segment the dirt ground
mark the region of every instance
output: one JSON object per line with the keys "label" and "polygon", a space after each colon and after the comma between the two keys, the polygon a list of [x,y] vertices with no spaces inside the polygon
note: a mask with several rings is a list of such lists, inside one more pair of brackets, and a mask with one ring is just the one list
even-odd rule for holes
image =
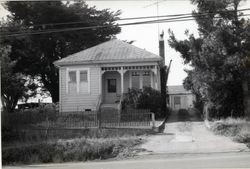
{"label": "dirt ground", "polygon": [[164,133],[159,134],[152,136],[147,137],[146,143],[142,144],[139,148],[146,150],[138,155],[148,154],[169,153],[200,153],[231,152],[236,152],[249,151],[245,144],[233,142],[230,138],[216,135],[207,129],[204,123],[199,116],[195,111],[191,111],[184,113],[183,112],[179,113],[174,111],[169,118],[165,128]]}

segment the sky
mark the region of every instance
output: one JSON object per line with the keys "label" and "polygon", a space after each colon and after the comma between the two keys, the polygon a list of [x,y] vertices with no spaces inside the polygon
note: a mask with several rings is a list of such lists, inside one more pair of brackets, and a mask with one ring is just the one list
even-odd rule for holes
{"label": "sky", "polygon": [[[121,32],[117,36],[118,39],[131,41],[132,40],[134,41],[133,45],[134,45],[158,55],[159,53],[158,43],[159,39],[159,33],[164,32],[165,48],[165,52],[166,64],[167,66],[172,58],[172,63],[171,67],[168,81],[168,85],[182,85],[183,81],[187,75],[183,69],[190,69],[189,65],[184,65],[179,53],[173,49],[169,47],[168,42],[169,37],[168,30],[171,29],[175,35],[177,39],[182,40],[186,38],[185,31],[188,30],[196,36],[198,36],[197,25],[194,21],[186,21],[184,22],[161,23],[159,24],[150,24],[127,26],[123,26]],[[122,13],[119,18],[143,17],[148,16],[166,15],[177,14],[190,13],[197,8],[196,6],[191,4],[189,0],[151,0],[145,1],[141,0],[135,1],[112,0],[112,1],[101,0],[97,1],[92,0],[88,1],[85,2],[91,6],[96,6],[97,9],[104,9],[108,8],[112,11],[122,10]],[[250,1],[248,0],[241,4],[240,8],[250,8]],[[0,5],[0,18],[7,14]],[[135,22],[139,20],[131,20],[127,22]]]}
{"label": "sky", "polygon": [[[166,65],[168,65],[172,58],[172,63],[171,67],[168,81],[168,85],[182,85],[183,79],[187,76],[183,69],[189,67],[183,65],[183,61],[179,53],[175,52],[175,50],[169,47],[168,42],[168,29],[172,30],[178,39],[184,39],[185,37],[184,33],[186,29],[190,30],[190,33],[197,35],[197,24],[193,21],[188,22],[175,22],[171,23],[151,24],[127,26],[122,27],[121,33],[117,35],[117,38],[123,40],[134,40],[133,46],[134,45],[141,48],[151,52],[155,54],[159,54],[158,42],[159,34],[164,30],[165,50]],[[97,9],[101,9],[108,8],[115,11],[120,9],[122,11],[121,18],[125,18],[147,16],[152,16],[174,14],[190,13],[196,8],[188,0],[176,1],[171,0],[163,1],[159,0],[158,11],[156,1],[85,1],[91,6],[95,5]],[[135,22],[134,20],[128,22]]]}

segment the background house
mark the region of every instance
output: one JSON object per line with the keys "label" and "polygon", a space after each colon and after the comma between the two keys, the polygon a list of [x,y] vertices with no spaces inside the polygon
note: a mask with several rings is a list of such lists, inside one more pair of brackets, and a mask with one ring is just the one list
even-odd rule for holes
{"label": "background house", "polygon": [[193,106],[193,101],[195,101],[195,96],[191,93],[192,92],[187,90],[181,85],[177,85],[179,86],[168,86],[169,101],[169,105],[171,109],[175,110],[184,109],[192,108]]}

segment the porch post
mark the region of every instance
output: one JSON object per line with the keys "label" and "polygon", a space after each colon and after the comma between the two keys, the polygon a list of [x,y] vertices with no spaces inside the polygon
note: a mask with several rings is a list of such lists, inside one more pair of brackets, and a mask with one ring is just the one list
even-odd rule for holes
{"label": "porch post", "polygon": [[130,70],[129,72],[129,87],[131,90],[132,86],[132,74]]}
{"label": "porch post", "polygon": [[150,71],[150,82],[151,88],[155,89],[153,79],[153,73],[154,72]]}
{"label": "porch post", "polygon": [[139,72],[139,88],[142,89],[143,89],[143,76],[142,72]]}
{"label": "porch post", "polygon": [[125,93],[124,92],[124,71],[122,66],[121,69],[121,73],[120,71],[121,77],[121,94]]}

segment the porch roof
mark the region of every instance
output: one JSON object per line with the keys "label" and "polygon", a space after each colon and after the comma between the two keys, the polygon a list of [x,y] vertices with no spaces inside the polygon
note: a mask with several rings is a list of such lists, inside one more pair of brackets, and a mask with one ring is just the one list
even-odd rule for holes
{"label": "porch roof", "polygon": [[114,39],[109,41],[108,41],[87,49],[68,56],[62,59],[56,61],[53,63],[57,66],[68,65],[82,64],[103,63],[113,63],[140,62],[157,61],[161,61],[162,59],[161,57],[157,55],[135,46],[122,41],[120,40]]}

